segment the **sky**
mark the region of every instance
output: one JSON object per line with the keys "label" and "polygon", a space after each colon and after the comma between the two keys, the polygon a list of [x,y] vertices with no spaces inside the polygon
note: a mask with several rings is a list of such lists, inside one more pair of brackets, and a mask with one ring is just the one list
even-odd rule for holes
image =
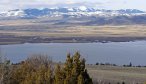
{"label": "sky", "polygon": [[57,7],[72,7],[81,6],[96,7],[100,9],[114,9],[112,10],[121,9],[137,9],[141,10],[146,11],[146,0],[0,0],[0,11],[4,11],[16,9],[20,9],[33,8],[42,8]]}

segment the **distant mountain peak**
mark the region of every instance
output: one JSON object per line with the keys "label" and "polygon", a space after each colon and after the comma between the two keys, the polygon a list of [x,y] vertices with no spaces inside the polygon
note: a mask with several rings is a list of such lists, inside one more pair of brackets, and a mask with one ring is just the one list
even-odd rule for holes
{"label": "distant mountain peak", "polygon": [[85,10],[89,9],[85,6],[80,6],[79,9],[83,11],[87,11]]}
{"label": "distant mountain peak", "polygon": [[95,8],[91,8],[84,6],[80,6],[78,7],[61,7],[47,8],[43,8],[39,9],[35,8],[29,9],[22,9],[24,10],[20,9],[12,10],[0,13],[0,17],[37,17],[35,18],[40,17],[48,17],[63,16],[79,16],[77,17],[86,16],[102,16],[106,17],[117,16],[125,15],[126,16],[141,15],[145,14],[145,12],[140,10],[134,9],[127,9],[113,10],[99,9]]}

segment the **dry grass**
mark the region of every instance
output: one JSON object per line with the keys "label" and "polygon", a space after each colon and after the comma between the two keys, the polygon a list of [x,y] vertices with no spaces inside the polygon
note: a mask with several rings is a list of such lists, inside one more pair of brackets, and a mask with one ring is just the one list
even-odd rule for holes
{"label": "dry grass", "polygon": [[114,66],[116,67],[112,66],[94,66],[96,65],[92,66],[91,65],[89,66],[88,67],[88,71],[91,76],[94,80],[95,81],[101,82],[102,81],[106,81],[115,83],[119,82],[123,82],[123,81],[127,83],[125,84],[134,84],[138,83],[139,84],[144,84],[142,83],[146,82],[146,68],[142,68],[130,67],[122,67]]}
{"label": "dry grass", "polygon": [[[71,27],[61,28],[63,27],[59,28],[45,28],[44,30],[42,25],[42,31],[37,31],[38,28],[35,29],[33,26],[31,29],[27,29],[27,31],[25,27],[23,29],[23,25],[22,27],[21,25],[19,30],[16,29],[12,30],[0,30],[0,34],[4,34],[20,36],[36,36],[53,37],[68,37],[85,36],[97,36],[114,37],[145,37],[146,35],[146,26],[108,26],[110,27],[104,26],[99,26],[101,27],[95,26],[79,26]],[[29,31],[30,30],[32,31]]]}
{"label": "dry grass", "polygon": [[[49,36],[56,37],[61,37],[84,36],[98,36],[115,37],[145,37],[146,35],[146,26],[144,25],[129,25],[113,26],[109,25],[99,26],[89,26],[71,25],[53,25],[55,22],[54,23],[52,19],[49,19],[48,21],[47,17],[46,19],[31,19],[13,20],[1,20],[0,23],[0,34],[18,35],[19,36],[40,36],[51,37]],[[8,28],[5,30],[3,30],[3,26],[4,27]],[[49,22],[44,22],[47,21]]]}

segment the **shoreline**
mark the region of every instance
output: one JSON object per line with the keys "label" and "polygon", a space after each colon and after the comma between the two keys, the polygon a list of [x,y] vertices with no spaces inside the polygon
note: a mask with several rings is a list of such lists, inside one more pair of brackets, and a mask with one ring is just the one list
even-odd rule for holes
{"label": "shoreline", "polygon": [[0,41],[0,45],[8,45],[17,44],[32,43],[102,43],[117,42],[130,42],[141,41],[145,41],[146,39],[146,37],[94,37],[96,36],[92,37],[54,37],[56,38],[50,37],[51,38],[47,37],[49,38],[39,37],[33,36],[25,37],[27,36],[23,37],[25,36],[16,37],[10,36],[12,37],[5,37],[7,36],[3,37],[1,35]]}

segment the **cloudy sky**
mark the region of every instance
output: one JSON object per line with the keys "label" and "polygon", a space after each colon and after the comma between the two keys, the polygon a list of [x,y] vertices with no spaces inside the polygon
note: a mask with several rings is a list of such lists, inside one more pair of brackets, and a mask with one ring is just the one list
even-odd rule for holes
{"label": "cloudy sky", "polygon": [[146,11],[146,0],[0,0],[0,11],[9,10],[15,9],[34,8],[38,8],[53,7],[57,7],[57,6],[61,7],[64,6],[62,7],[75,6],[85,6],[94,7],[106,9],[138,9]]}

